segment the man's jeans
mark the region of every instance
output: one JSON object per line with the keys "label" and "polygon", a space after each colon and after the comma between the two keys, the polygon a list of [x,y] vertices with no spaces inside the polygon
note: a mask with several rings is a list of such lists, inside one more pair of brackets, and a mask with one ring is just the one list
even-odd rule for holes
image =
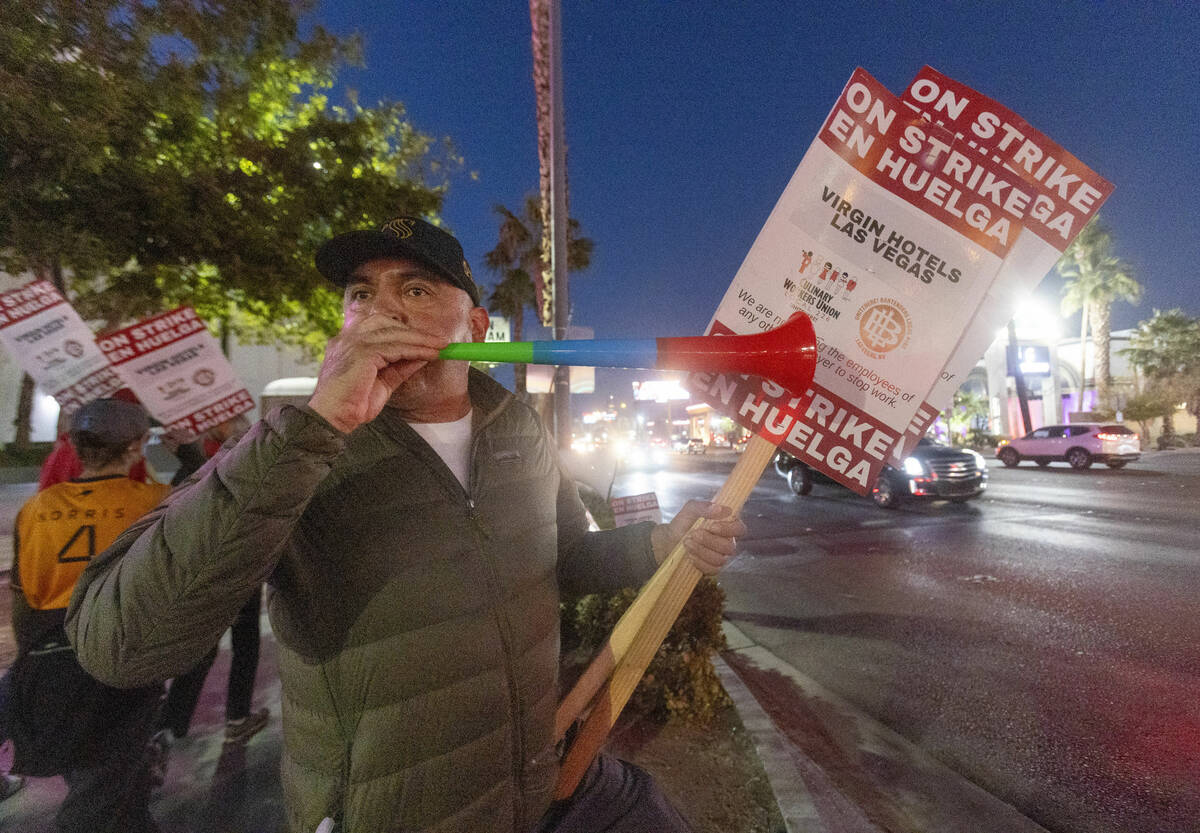
{"label": "man's jeans", "polygon": [[601,752],[592,764],[571,798],[554,804],[539,823],[535,833],[644,833],[649,830],[658,833],[691,833],[691,827],[670,804],[650,775],[639,767]]}

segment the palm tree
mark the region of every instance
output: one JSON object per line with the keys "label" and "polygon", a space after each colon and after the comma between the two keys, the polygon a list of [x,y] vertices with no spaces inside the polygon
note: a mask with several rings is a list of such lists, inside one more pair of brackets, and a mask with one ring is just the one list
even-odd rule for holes
{"label": "palm tree", "polygon": [[1106,409],[1109,405],[1111,382],[1110,362],[1111,306],[1115,301],[1122,300],[1135,303],[1140,299],[1142,287],[1132,275],[1130,265],[1112,253],[1113,242],[1111,231],[1099,221],[1098,215],[1088,223],[1067,249],[1057,266],[1058,271],[1067,281],[1063,289],[1062,310],[1065,316],[1081,309],[1080,408],[1086,383],[1086,340],[1089,323],[1095,340],[1095,372],[1098,409]]}
{"label": "palm tree", "polygon": [[[540,272],[542,261],[542,239],[543,229],[541,208],[538,196],[526,196],[522,217],[502,205],[495,205],[494,210],[501,219],[497,245],[483,256],[487,267],[502,277],[488,298],[488,310],[510,317],[513,341],[522,341],[524,309],[535,305],[534,275]],[[569,271],[585,270],[590,264],[595,241],[582,236],[579,222],[573,218],[568,221],[567,236],[567,267]],[[524,365],[515,365],[514,370],[514,385],[521,396],[526,393]]]}
{"label": "palm tree", "polygon": [[[552,212],[551,167],[552,91],[550,87],[550,58],[551,40],[550,4],[545,0],[530,0],[531,38],[535,95],[540,200],[538,214],[539,219],[550,217]],[[548,231],[543,234],[542,249],[535,273],[543,284],[550,276],[551,244]],[[537,310],[540,320],[545,324],[550,324],[554,315],[549,298],[542,298],[542,309]]]}
{"label": "palm tree", "polygon": [[[1129,346],[1121,351],[1138,370],[1144,374],[1151,391],[1167,396],[1174,402],[1184,399],[1189,402],[1189,409],[1194,411],[1200,408],[1200,320],[1192,318],[1179,309],[1173,309],[1166,312],[1155,310],[1152,318],[1140,323],[1130,338]],[[1173,407],[1163,413],[1163,436],[1168,439],[1174,437]]]}
{"label": "palm tree", "polygon": [[979,432],[979,423],[986,423],[989,412],[989,405],[987,396],[965,388],[961,388],[954,393],[952,407],[944,414],[954,440],[968,442],[971,436]]}

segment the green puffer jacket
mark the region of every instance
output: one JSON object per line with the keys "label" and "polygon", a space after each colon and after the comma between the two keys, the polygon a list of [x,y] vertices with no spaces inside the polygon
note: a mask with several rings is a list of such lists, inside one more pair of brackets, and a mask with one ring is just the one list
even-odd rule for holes
{"label": "green puffer jacket", "polygon": [[470,387],[474,410],[471,483],[467,492],[425,442],[390,409],[346,438],[308,409],[277,408],[236,445],[226,449],[90,565],[78,583],[68,614],[68,631],[86,670],[110,685],[133,686],[188,670],[212,647],[258,582],[270,580],[269,613],[279,647],[285,748],[282,772],[291,830],[309,833],[328,815],[347,833],[530,831],[549,804],[558,764],[553,745],[559,642],[558,593],[609,590],[642,583],[654,570],[648,524],[590,534],[575,486],[561,471],[536,414],[489,378],[472,371]]}

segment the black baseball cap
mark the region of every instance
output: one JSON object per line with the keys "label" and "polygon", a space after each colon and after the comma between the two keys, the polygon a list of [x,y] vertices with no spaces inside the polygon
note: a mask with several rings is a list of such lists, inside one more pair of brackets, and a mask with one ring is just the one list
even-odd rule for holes
{"label": "black baseball cap", "polygon": [[355,230],[335,236],[320,247],[315,255],[315,265],[323,276],[338,286],[346,287],[353,272],[364,263],[377,258],[402,257],[415,260],[430,268],[453,285],[465,291],[477,307],[481,302],[480,293],[458,240],[447,232],[418,217],[400,216],[390,220],[377,230],[371,229]]}
{"label": "black baseball cap", "polygon": [[142,437],[150,428],[149,419],[143,407],[139,404],[113,398],[101,398],[86,403],[74,414],[71,425],[71,433],[87,433],[104,445],[121,445],[129,443]]}

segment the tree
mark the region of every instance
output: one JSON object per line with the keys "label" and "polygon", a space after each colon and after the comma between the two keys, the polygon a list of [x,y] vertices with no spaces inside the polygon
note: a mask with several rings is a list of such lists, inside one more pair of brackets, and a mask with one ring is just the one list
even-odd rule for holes
{"label": "tree", "polygon": [[1062,310],[1065,316],[1081,310],[1080,408],[1086,383],[1086,340],[1089,324],[1095,340],[1095,375],[1097,394],[1097,409],[1104,410],[1110,407],[1111,378],[1110,365],[1111,307],[1117,299],[1135,303],[1140,299],[1142,287],[1132,276],[1130,266],[1112,253],[1113,243],[1111,231],[1100,222],[1098,214],[1084,228],[1067,249],[1057,266],[1058,271],[1067,281],[1063,289]]}
{"label": "tree", "polygon": [[[76,224],[71,184],[89,177],[103,162],[110,132],[109,114],[131,99],[125,80],[134,68],[130,50],[121,48],[121,40],[106,23],[110,4],[61,4],[64,8],[47,7],[44,3],[12,2],[0,5],[0,267],[16,273],[28,270],[64,291],[62,252],[73,251],[79,259],[102,259],[102,247]],[[29,445],[34,383],[30,376],[23,374],[15,418],[15,447],[24,451]],[[103,55],[109,71],[105,75],[94,70]]]}
{"label": "tree", "polygon": [[989,413],[989,405],[987,396],[965,388],[961,388],[954,393],[952,406],[944,415],[953,440],[966,442],[969,436],[977,435],[980,431],[980,424],[986,424]]}
{"label": "tree", "polygon": [[1146,378],[1147,392],[1160,399],[1169,399],[1173,405],[1163,413],[1163,436],[1169,439],[1174,437],[1173,404],[1183,400],[1192,414],[1200,413],[1200,319],[1192,318],[1178,308],[1164,312],[1156,310],[1151,318],[1141,322],[1130,337],[1129,346],[1121,351]]}
{"label": "tree", "polygon": [[1157,388],[1138,393],[1128,399],[1122,411],[1123,418],[1139,423],[1144,441],[1144,447],[1149,448],[1152,439],[1151,424],[1154,419],[1162,418],[1165,426],[1173,413],[1176,405],[1176,399],[1163,389]]}
{"label": "tree", "polygon": [[[483,256],[487,267],[501,276],[501,280],[492,291],[488,301],[489,310],[509,317],[514,341],[522,341],[524,309],[535,305],[534,278],[541,263],[543,229],[541,209],[538,196],[526,196],[522,217],[502,205],[496,205],[493,210],[501,218],[497,245]],[[567,266],[570,271],[585,270],[590,264],[594,246],[593,240],[582,236],[580,223],[574,217],[568,221],[567,240]],[[519,395],[525,396],[525,365],[517,365],[514,369],[514,385]]]}
{"label": "tree", "polygon": [[399,102],[362,108],[352,94],[345,106],[333,106],[327,98],[342,65],[358,60],[358,42],[333,37],[317,26],[301,38],[298,21],[314,5],[306,0],[93,0],[12,0],[0,8],[0,267],[45,275],[58,268],[68,276],[66,288],[81,313],[109,328],[181,303],[191,303],[212,326],[248,340],[298,342],[317,354],[338,325],[340,304],[312,266],[314,251],[332,232],[372,224],[401,212],[436,217],[450,176],[460,163],[452,148],[412,129]]}
{"label": "tree", "polygon": [[112,160],[110,152],[121,130],[117,115],[138,105],[138,55],[146,46],[129,23],[117,17],[118,3],[48,3],[17,0],[0,5],[0,181],[3,185],[0,208],[0,265],[14,273],[28,269],[47,279],[56,260],[70,267],[81,261],[91,266],[107,257],[98,240],[90,238],[86,213],[78,208],[85,189]]}

